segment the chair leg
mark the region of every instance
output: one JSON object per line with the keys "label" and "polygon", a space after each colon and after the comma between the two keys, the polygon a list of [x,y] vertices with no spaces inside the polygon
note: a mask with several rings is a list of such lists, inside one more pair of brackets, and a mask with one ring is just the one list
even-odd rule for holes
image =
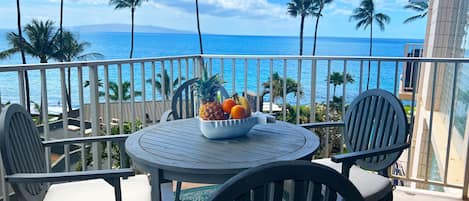
{"label": "chair leg", "polygon": [[176,188],[175,197],[175,201],[180,201],[180,195],[182,186],[182,182],[181,181],[177,181]]}
{"label": "chair leg", "polygon": [[121,187],[120,178],[108,178],[110,179],[105,179],[105,181],[114,187],[115,199],[117,201],[122,201]]}

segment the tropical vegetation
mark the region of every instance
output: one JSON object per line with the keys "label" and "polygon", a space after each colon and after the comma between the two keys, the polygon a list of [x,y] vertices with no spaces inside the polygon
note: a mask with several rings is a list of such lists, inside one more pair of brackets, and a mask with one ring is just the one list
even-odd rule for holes
{"label": "tropical vegetation", "polygon": [[134,45],[134,30],[135,12],[136,8],[141,5],[143,1],[148,1],[146,0],[110,0],[109,4],[114,5],[115,10],[119,9],[123,9],[130,8],[131,12],[131,45],[129,58],[131,58],[133,57]]}
{"label": "tropical vegetation", "polygon": [[[383,32],[385,28],[385,24],[389,23],[391,19],[388,15],[378,12],[375,7],[374,0],[362,0],[359,7],[353,10],[353,13],[349,20],[353,20],[358,21],[356,25],[356,29],[362,28],[366,30],[370,26],[370,41],[369,56],[372,57],[373,37],[373,23],[376,23]],[[366,87],[369,88],[370,80],[371,74],[370,76],[371,68],[371,60],[368,63],[368,72],[367,83]]]}
{"label": "tropical vegetation", "polygon": [[336,95],[336,90],[337,86],[344,84],[344,80],[347,82],[349,83],[353,83],[355,81],[352,76],[348,73],[346,73],[346,75],[345,80],[344,78],[344,74],[339,72],[334,72],[330,75],[329,79],[329,83],[333,85],[333,97],[337,96]]}
{"label": "tropical vegetation", "polygon": [[16,33],[12,32],[7,34],[7,40],[11,47],[1,53],[5,55],[10,55],[15,54],[19,52],[23,49],[27,54],[39,59],[40,63],[47,63],[49,59],[57,59],[59,55],[58,56],[57,39],[57,33],[54,26],[54,22],[49,20],[41,21],[34,18],[31,23],[27,24],[24,28],[26,34],[26,38],[23,37]]}
{"label": "tropical vegetation", "polygon": [[[165,100],[169,100],[171,97],[171,87],[175,92],[176,88],[186,79],[183,77],[174,79],[171,84],[169,73],[168,75],[168,73],[166,69],[165,69],[163,74],[160,73],[156,74],[157,78],[155,78],[155,87],[158,92]],[[148,79],[145,81],[149,84],[152,84],[153,80],[152,79]],[[164,90],[163,87],[163,82],[164,84]]]}
{"label": "tropical vegetation", "polygon": [[423,1],[417,2],[411,1],[403,8],[411,10],[418,12],[418,14],[410,17],[405,20],[404,23],[409,23],[414,21],[418,19],[421,19],[426,17],[428,12],[428,1]]}
{"label": "tropical vegetation", "polygon": [[[109,92],[108,97],[109,95],[109,100],[116,101],[120,101],[119,96],[120,94],[119,89],[119,85],[113,81],[109,81],[108,83],[109,87]],[[130,90],[131,84],[129,81],[124,81],[121,86],[122,86],[122,101],[127,101],[131,99],[132,98]],[[141,96],[143,92],[134,90],[134,97]],[[100,97],[104,97],[106,93],[103,91],[99,91],[99,95]],[[89,87],[90,83],[90,81],[85,81],[84,86],[85,87]],[[99,79],[98,84],[99,88],[104,86],[101,80],[100,81]]]}
{"label": "tropical vegetation", "polygon": [[[280,76],[278,72],[275,72],[272,76],[272,90],[270,90],[270,77],[268,78],[266,82],[262,83],[262,85],[264,88],[265,94],[269,94],[274,102],[277,102],[279,98],[283,97],[284,89],[284,79]],[[298,83],[293,79],[288,77],[286,80],[286,95],[291,94],[289,93],[294,93],[295,97],[297,95],[298,87]],[[303,91],[300,87],[299,91],[301,97],[304,93]]]}
{"label": "tropical vegetation", "polygon": [[[89,47],[91,43],[78,41],[78,36],[68,31],[64,31],[61,35],[61,31],[56,29],[52,20],[45,20],[43,21],[34,19],[31,23],[27,24],[24,29],[26,36],[12,32],[7,34],[7,40],[10,44],[10,48],[1,52],[0,53],[0,59],[7,57],[22,51],[31,56],[39,59],[40,63],[47,63],[52,59],[59,61],[65,61],[82,60],[102,58],[103,55],[96,53],[84,53],[85,49]],[[67,92],[67,101],[68,109],[72,111],[71,104],[71,96],[70,98],[71,90],[71,73],[69,67],[68,72],[68,79],[67,83],[68,87]],[[26,91],[29,91],[29,83],[25,79]],[[25,96],[29,98],[29,93]]]}
{"label": "tropical vegetation", "polygon": [[304,27],[305,19],[307,16],[311,16],[315,15],[315,9],[314,5],[313,0],[291,0],[291,2],[287,3],[287,12],[290,16],[295,17],[300,17],[300,34],[299,38],[300,42],[299,47],[300,45],[299,54],[300,56],[303,55],[303,41]]}

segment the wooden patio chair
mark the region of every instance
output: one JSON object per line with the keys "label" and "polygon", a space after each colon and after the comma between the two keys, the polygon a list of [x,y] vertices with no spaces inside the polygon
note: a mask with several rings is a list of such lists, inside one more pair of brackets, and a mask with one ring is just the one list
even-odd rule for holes
{"label": "wooden patio chair", "polygon": [[[336,155],[329,159],[312,160],[315,163],[319,163],[334,168],[350,179],[367,201],[373,201],[392,200],[392,194],[393,186],[388,177],[388,168],[397,161],[404,149],[409,147],[408,139],[409,133],[409,126],[405,112],[401,102],[392,94],[386,91],[379,89],[374,89],[363,92],[350,105],[345,115],[344,122],[331,122],[303,124],[302,126],[309,129],[314,128],[339,127],[343,127],[343,135],[348,153]],[[379,174],[375,174],[369,171],[377,172]]]}
{"label": "wooden patio chair", "polygon": [[333,169],[326,166],[305,161],[285,161],[281,162],[276,162],[249,169],[235,176],[223,184],[212,196],[210,201],[265,201],[269,200],[276,201],[288,200],[299,201],[334,201],[338,198],[344,198],[338,200],[359,201],[363,201],[363,198],[355,186],[345,177]]}
{"label": "wooden patio chair", "polygon": [[[82,138],[74,138],[50,141],[41,141],[38,131],[31,117],[21,105],[13,104],[2,110],[0,117],[0,150],[5,173],[5,179],[12,187],[14,191],[16,200],[27,201],[75,201],[90,200],[109,201],[113,200],[120,201],[129,201],[133,200],[137,201],[150,200],[150,187],[146,175],[136,176],[133,170],[128,168],[109,170],[98,170],[75,172],[47,173],[45,154],[45,147],[49,147],[96,142],[123,142],[128,137],[125,135],[103,136]],[[128,178],[124,180],[120,179]]]}
{"label": "wooden patio chair", "polygon": [[[188,80],[178,87],[174,93],[171,102],[171,110],[165,111],[161,118],[161,123],[172,119],[173,120],[188,118],[194,118],[197,113],[196,108],[194,108],[195,104],[195,100],[193,91],[192,86],[197,82],[199,78],[195,78]],[[227,98],[230,96],[223,86],[220,86],[220,92],[222,97]]]}

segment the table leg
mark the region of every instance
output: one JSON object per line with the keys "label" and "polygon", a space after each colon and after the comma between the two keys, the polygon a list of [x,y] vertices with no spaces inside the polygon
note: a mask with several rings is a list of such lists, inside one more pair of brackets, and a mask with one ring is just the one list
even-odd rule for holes
{"label": "table leg", "polygon": [[154,201],[162,201],[161,196],[161,191],[160,184],[160,180],[161,182],[160,175],[161,177],[160,172],[159,170],[156,171],[151,173],[151,200]]}
{"label": "table leg", "polygon": [[151,200],[154,201],[174,201],[175,199],[173,191],[173,188],[172,181],[165,180],[161,178],[162,172],[161,174],[161,170],[158,170],[154,172],[151,172]]}
{"label": "table leg", "polygon": [[177,183],[176,187],[175,198],[174,200],[176,201],[180,201],[180,195],[182,186],[182,182],[178,181],[176,181]]}

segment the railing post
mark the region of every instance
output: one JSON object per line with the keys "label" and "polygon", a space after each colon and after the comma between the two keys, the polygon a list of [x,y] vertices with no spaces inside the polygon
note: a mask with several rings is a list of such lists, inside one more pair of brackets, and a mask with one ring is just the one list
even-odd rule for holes
{"label": "railing post", "polygon": [[[62,111],[63,127],[64,137],[67,138],[69,137],[68,130],[68,109],[67,105],[68,105],[67,99],[68,101],[67,94],[67,87],[65,79],[65,67],[61,68],[60,69],[60,75],[61,91]],[[70,162],[70,146],[68,145],[64,145],[65,165],[65,171],[69,172],[71,167]]]}
{"label": "railing post", "polygon": [[[25,107],[27,107],[27,106],[25,98],[25,74],[24,70],[18,70],[18,80],[19,92],[18,90],[19,96],[20,104]],[[26,110],[29,111],[29,110],[30,109]]]}
{"label": "railing post", "polygon": [[[48,112],[48,104],[47,85],[46,70],[41,68],[40,72],[41,82],[41,104],[39,107],[40,112],[39,112],[43,119],[43,130],[44,138],[45,140],[49,140],[49,133]],[[45,151],[45,155],[47,170],[48,173],[51,172],[51,149],[50,147],[46,147]]]}
{"label": "railing post", "polygon": [[[90,92],[90,118],[92,125],[92,136],[97,136],[100,128],[99,116],[100,112],[99,111],[99,93],[98,66],[94,65],[89,67],[89,72],[90,86],[89,84]],[[93,169],[98,170],[102,168],[101,151],[102,151],[100,143],[92,143],[92,149]]]}
{"label": "railing post", "polygon": [[317,73],[317,60],[315,59],[312,60],[311,80],[311,98],[310,103],[311,101],[310,112],[310,122],[316,122],[316,91]]}

